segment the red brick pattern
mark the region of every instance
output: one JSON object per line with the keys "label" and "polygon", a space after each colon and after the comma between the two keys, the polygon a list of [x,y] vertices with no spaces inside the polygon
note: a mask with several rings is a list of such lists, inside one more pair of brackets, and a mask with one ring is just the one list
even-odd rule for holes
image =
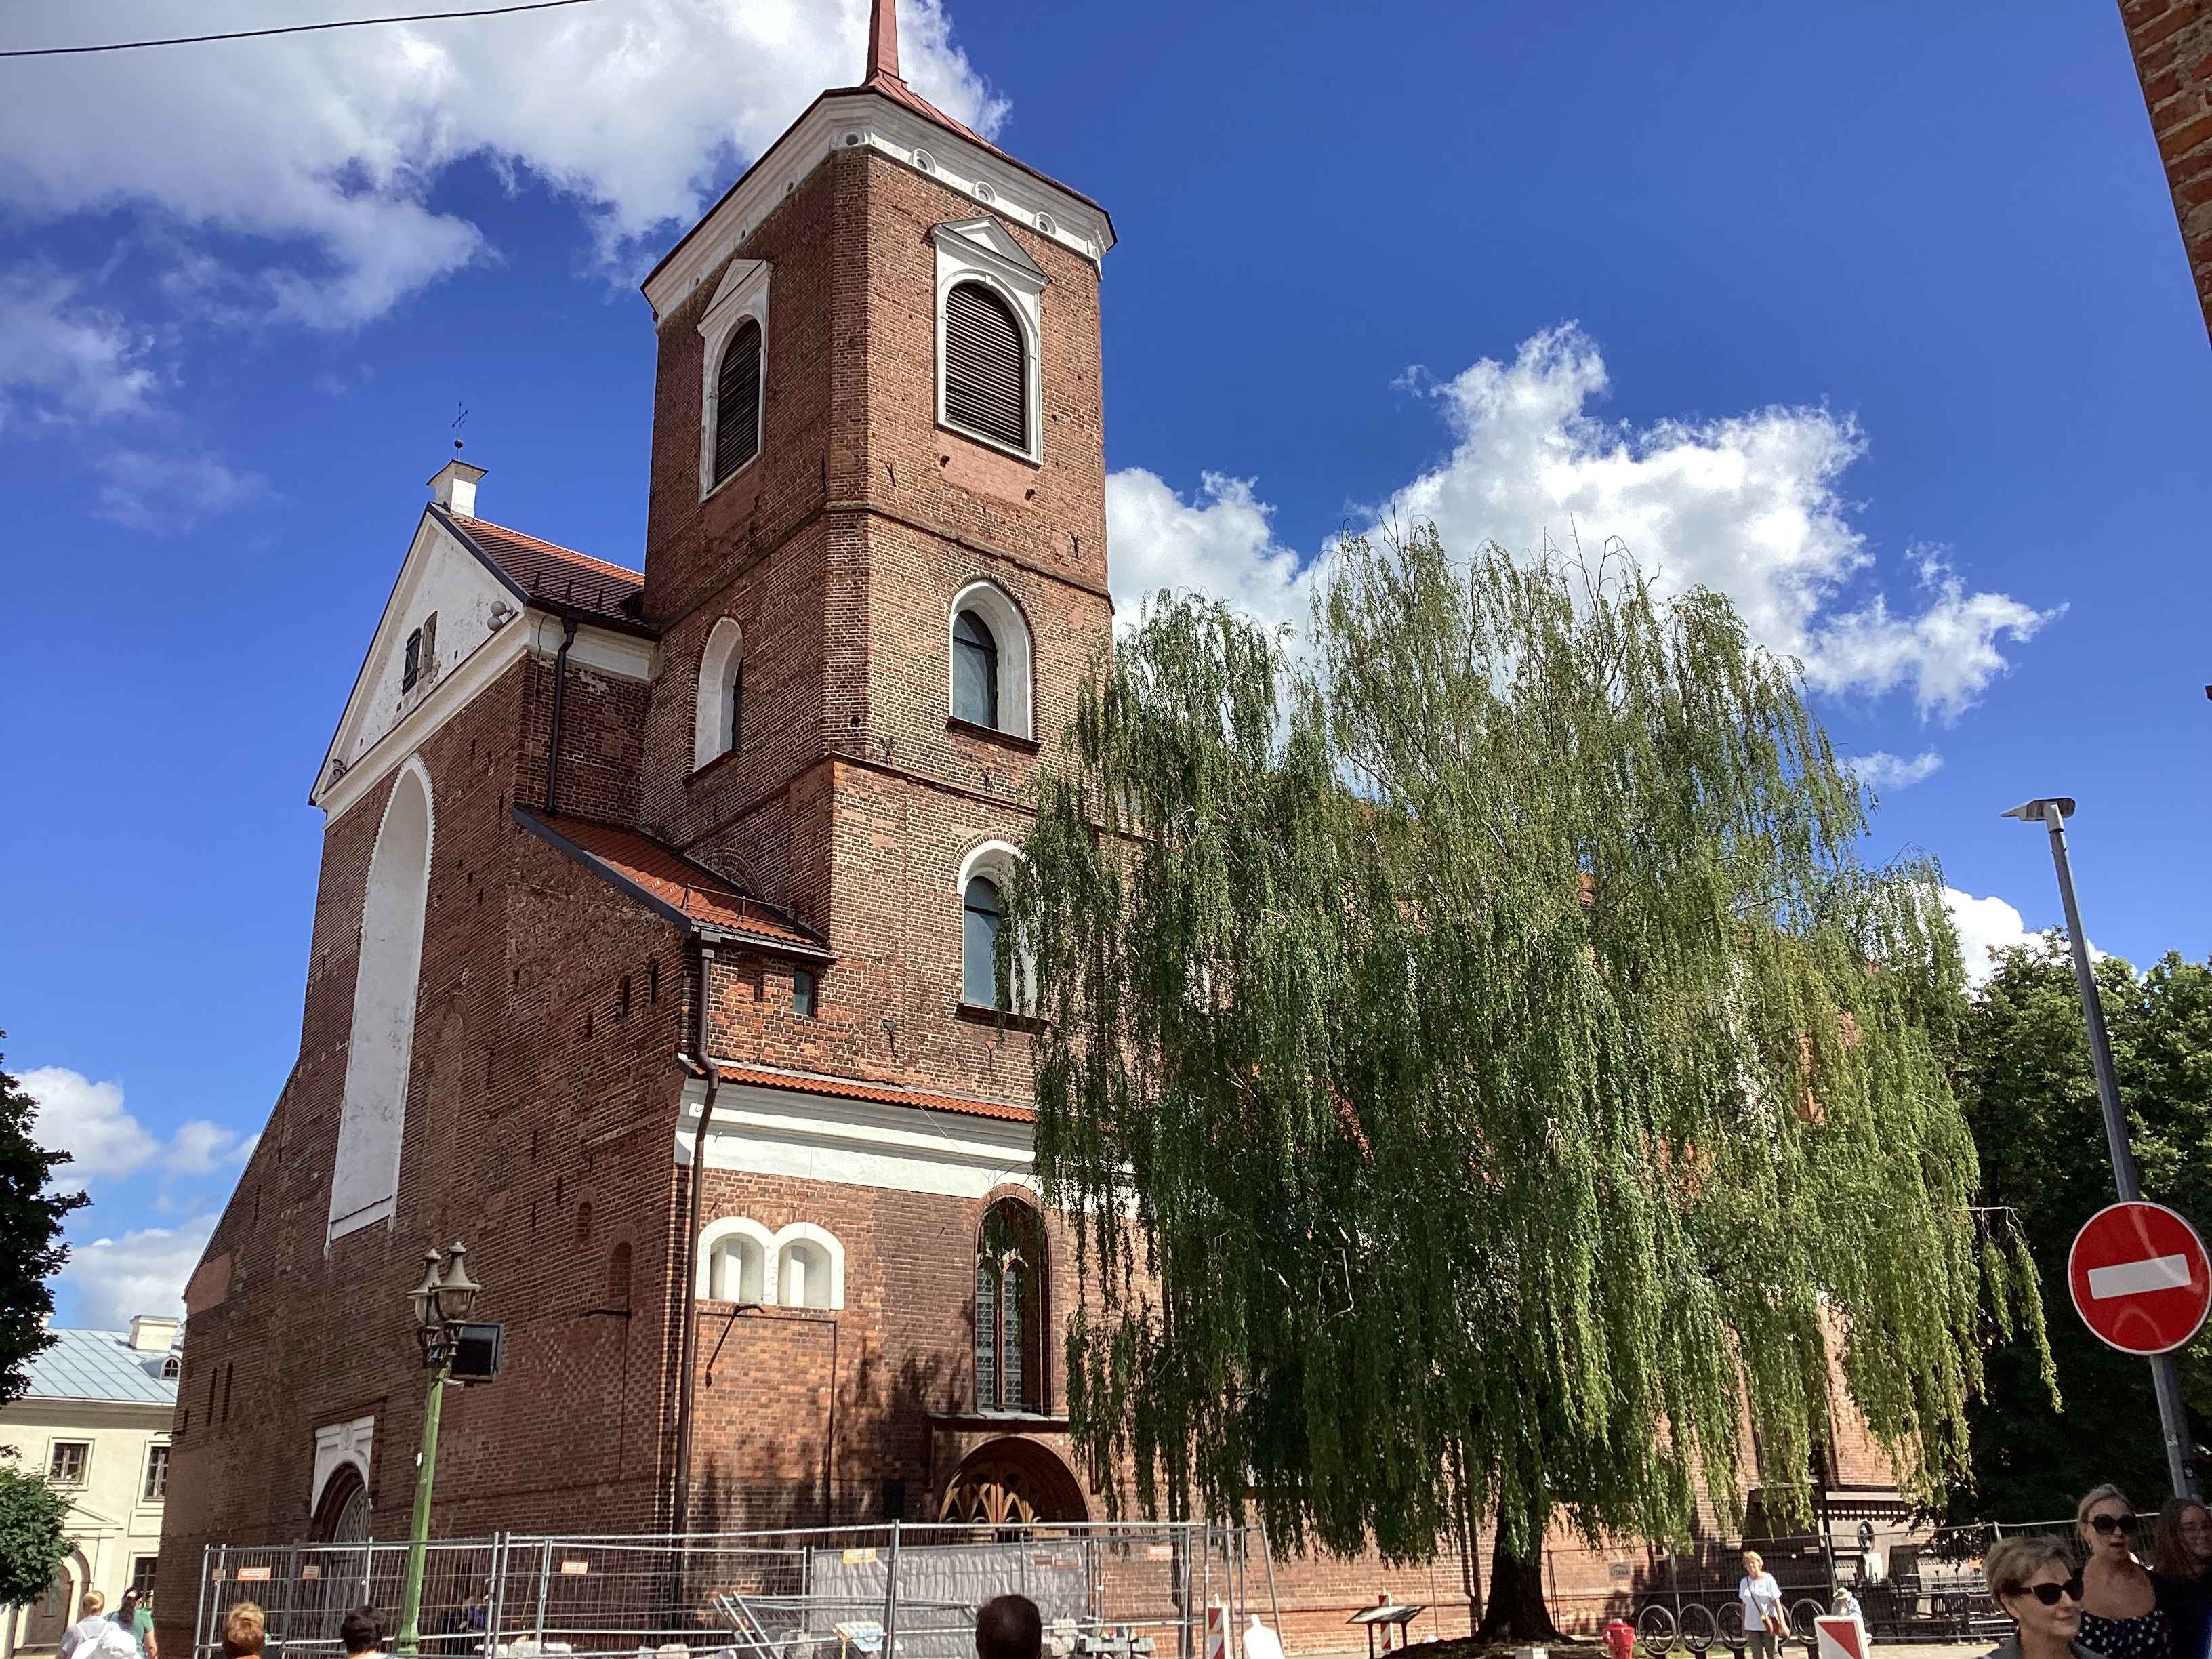
{"label": "red brick pattern", "polygon": [[2208,325],[2212,330],[2212,9],[2203,0],[2122,0],[2121,14],[2142,87],[2156,145],[2167,177],[2187,257]]}

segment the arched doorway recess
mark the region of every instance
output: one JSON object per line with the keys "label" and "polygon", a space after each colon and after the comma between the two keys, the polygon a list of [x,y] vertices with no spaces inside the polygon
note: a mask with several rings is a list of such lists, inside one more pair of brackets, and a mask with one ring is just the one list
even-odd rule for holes
{"label": "arched doorway recess", "polygon": [[948,1483],[939,1516],[947,1522],[998,1526],[1081,1522],[1090,1518],[1080,1486],[1064,1460],[1040,1443],[1023,1437],[1008,1437],[987,1443],[966,1456]]}

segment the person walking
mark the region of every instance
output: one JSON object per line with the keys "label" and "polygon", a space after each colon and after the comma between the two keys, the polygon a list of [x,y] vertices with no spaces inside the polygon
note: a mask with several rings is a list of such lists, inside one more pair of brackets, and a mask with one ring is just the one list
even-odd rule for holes
{"label": "person walking", "polygon": [[2106,1484],[2090,1491],[2077,1506],[2077,1534],[2086,1557],[2080,1638],[2083,1644],[2108,1659],[2176,1659],[2172,1624],[2159,1599],[2153,1578],[2134,1553],[2136,1514],[2125,1495],[2118,1487]]}
{"label": "person walking", "polygon": [[2212,1510],[2197,1498],[2174,1497],[2162,1505],[2154,1529],[2154,1566],[2151,1573],[2158,1599],[2172,1626],[2176,1659],[2207,1659],[2212,1653]]}
{"label": "person walking", "polygon": [[134,1586],[125,1590],[118,1606],[115,1620],[131,1637],[139,1659],[158,1659],[158,1647],[150,1605],[137,1587]]}
{"label": "person walking", "polygon": [[1765,1570],[1763,1558],[1755,1551],[1746,1549],[1741,1557],[1744,1574],[1738,1585],[1747,1659],[1780,1659],[1782,1640],[1788,1633],[1787,1616],[1783,1606],[1783,1593],[1777,1579]]}
{"label": "person walking", "polygon": [[2083,1577],[2066,1544],[2057,1537],[2027,1535],[2003,1539],[1993,1547],[1984,1559],[1984,1577],[1998,1609],[2014,1620],[2014,1631],[1984,1659],[2105,1659],[2081,1639]]}
{"label": "person walking", "polygon": [[106,1613],[105,1593],[93,1589],[86,1591],[81,1604],[83,1616],[64,1634],[57,1648],[57,1659],[135,1659],[136,1649],[126,1628]]}

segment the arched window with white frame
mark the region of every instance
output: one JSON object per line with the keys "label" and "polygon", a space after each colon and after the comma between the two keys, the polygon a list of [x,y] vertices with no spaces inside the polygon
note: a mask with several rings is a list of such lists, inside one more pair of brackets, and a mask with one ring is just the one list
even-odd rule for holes
{"label": "arched window with white frame", "polygon": [[694,770],[703,767],[721,756],[742,749],[744,722],[744,661],[743,629],[735,619],[725,617],[715,623],[702,655],[696,689]]}
{"label": "arched window with white frame", "polygon": [[939,426],[1034,464],[1042,461],[1041,375],[1042,297],[1048,279],[1014,236],[994,216],[939,223],[931,231],[937,254],[937,417]]}
{"label": "arched window with white frame", "polygon": [[996,956],[1018,851],[1005,842],[988,842],[973,850],[963,861],[958,877],[962,929],[961,1002],[970,1008],[1026,1012],[1030,1004],[1030,976],[1018,960],[1013,965],[1010,995],[1001,995],[997,979]]}
{"label": "arched window with white frame", "polygon": [[992,580],[976,580],[959,588],[952,602],[947,627],[949,711],[954,720],[1027,740],[1034,737],[1032,638],[1025,614],[1009,592]]}
{"label": "arched window with white frame", "polygon": [[703,348],[701,416],[700,495],[702,500],[744,470],[763,450],[767,434],[765,401],[768,376],[769,264],[765,261],[738,259],[730,264],[698,328]]}

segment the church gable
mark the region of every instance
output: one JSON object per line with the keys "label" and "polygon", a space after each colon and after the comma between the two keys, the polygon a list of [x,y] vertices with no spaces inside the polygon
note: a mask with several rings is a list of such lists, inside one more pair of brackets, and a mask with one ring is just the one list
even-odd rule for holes
{"label": "church gable", "polygon": [[318,797],[346,770],[357,763],[432,691],[442,678],[521,613],[520,595],[434,511],[425,511],[380,622],[331,743],[315,793]]}

